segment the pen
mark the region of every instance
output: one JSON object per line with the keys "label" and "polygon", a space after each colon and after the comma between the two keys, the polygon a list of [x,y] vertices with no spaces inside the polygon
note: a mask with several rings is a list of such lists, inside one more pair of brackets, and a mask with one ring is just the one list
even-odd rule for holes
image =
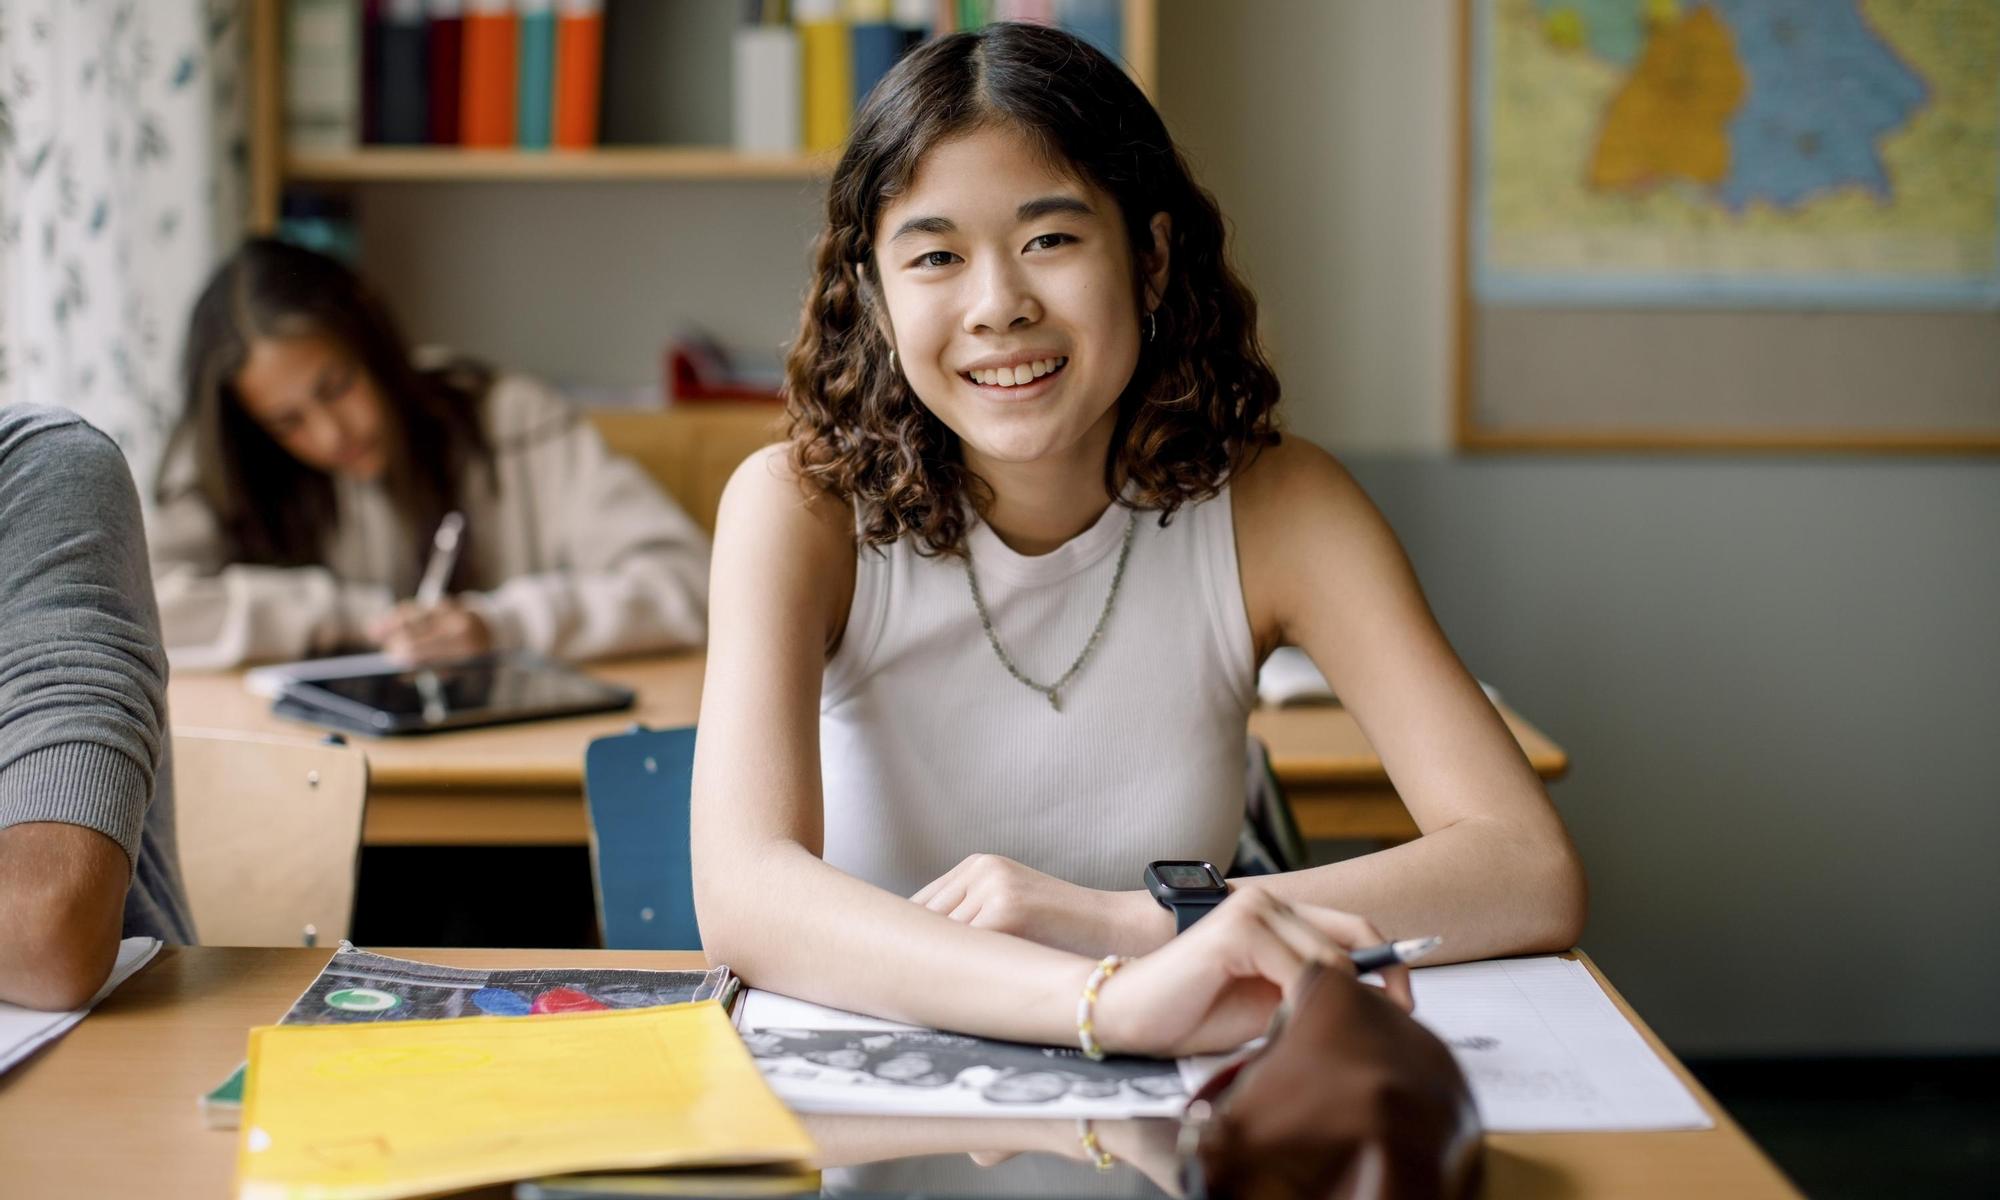
{"label": "pen", "polygon": [[443,599],[444,591],[457,559],[464,522],[462,514],[456,510],[445,515],[436,531],[428,561],[415,595],[415,603],[426,608],[433,606]]}
{"label": "pen", "polygon": [[1443,941],[1442,937],[1434,936],[1402,940],[1356,950],[1350,955],[1357,974],[1365,974],[1398,965],[1405,965],[1431,952]]}

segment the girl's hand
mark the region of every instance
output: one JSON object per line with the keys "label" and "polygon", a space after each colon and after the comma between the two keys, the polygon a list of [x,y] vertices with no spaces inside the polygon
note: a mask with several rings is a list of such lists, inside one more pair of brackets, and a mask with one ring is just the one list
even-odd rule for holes
{"label": "girl's hand", "polygon": [[404,663],[423,663],[470,657],[492,650],[493,640],[491,630],[481,616],[456,597],[448,597],[433,606],[422,607],[412,602],[403,603],[376,621],[369,629],[369,637],[378,644],[386,656]]}
{"label": "girl's hand", "polygon": [[1003,856],[983,853],[971,855],[911,897],[914,902],[972,927],[994,930],[1094,958],[1110,953],[1143,954],[1157,947],[1173,935],[1172,917],[1145,892],[1108,892],[1079,886],[1037,871]]}
{"label": "girl's hand", "polygon": [[[1293,996],[1309,963],[1318,962],[1333,970],[1353,970],[1346,952],[1381,943],[1385,940],[1367,919],[1331,908],[1289,905],[1260,889],[1239,889],[1195,926],[1152,953],[1128,963],[1100,987],[1094,1022],[1098,1042],[1108,1051],[1169,1057],[1231,1050],[1264,1032],[1281,998]],[[1407,1011],[1413,1008],[1407,967],[1383,972],[1387,997]]]}

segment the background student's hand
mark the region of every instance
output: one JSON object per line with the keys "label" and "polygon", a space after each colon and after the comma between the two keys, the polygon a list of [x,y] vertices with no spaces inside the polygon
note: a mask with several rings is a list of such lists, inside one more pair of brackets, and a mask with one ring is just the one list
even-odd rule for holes
{"label": "background student's hand", "polygon": [[[1126,964],[1100,988],[1094,1021],[1097,1038],[1107,1051],[1169,1056],[1228,1051],[1263,1033],[1281,998],[1295,994],[1308,964],[1317,961],[1334,970],[1353,970],[1346,952],[1386,941],[1364,917],[1321,906],[1290,905],[1260,889],[1239,889],[1196,925],[1153,952]],[[1388,997],[1408,1012],[1413,1007],[1407,967],[1382,972]]]}
{"label": "background student's hand", "polygon": [[432,606],[420,606],[413,602],[405,602],[375,621],[369,630],[369,636],[388,657],[405,663],[421,663],[463,658],[485,653],[493,648],[492,633],[484,619],[457,597],[448,597]]}
{"label": "background student's hand", "polygon": [[1082,887],[1038,871],[998,854],[972,854],[911,897],[913,902],[973,927],[994,930],[1094,958],[1113,953],[1136,955],[1155,949],[1173,936],[1173,917],[1144,891],[1111,892]]}

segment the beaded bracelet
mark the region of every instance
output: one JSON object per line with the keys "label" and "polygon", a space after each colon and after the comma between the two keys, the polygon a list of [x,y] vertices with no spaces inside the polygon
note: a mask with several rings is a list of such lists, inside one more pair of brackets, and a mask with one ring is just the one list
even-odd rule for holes
{"label": "beaded bracelet", "polygon": [[1098,999],[1099,988],[1129,960],[1123,956],[1109,955],[1099,961],[1086,983],[1078,1003],[1076,1023],[1080,1046],[1085,1056],[1092,1061],[1102,1061],[1106,1056],[1094,1033],[1094,1007]]}
{"label": "beaded bracelet", "polygon": [[1098,1172],[1108,1172],[1114,1169],[1116,1161],[1110,1153],[1103,1148],[1096,1132],[1092,1129],[1090,1118],[1079,1118],[1077,1122],[1079,1140]]}

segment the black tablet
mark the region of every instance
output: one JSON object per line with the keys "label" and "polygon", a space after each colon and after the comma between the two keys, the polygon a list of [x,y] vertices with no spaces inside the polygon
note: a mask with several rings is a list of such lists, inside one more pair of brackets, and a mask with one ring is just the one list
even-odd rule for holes
{"label": "black tablet", "polygon": [[378,736],[403,735],[624,709],[635,703],[635,693],[533,655],[518,652],[371,674],[288,678],[272,708],[278,715],[332,728]]}

